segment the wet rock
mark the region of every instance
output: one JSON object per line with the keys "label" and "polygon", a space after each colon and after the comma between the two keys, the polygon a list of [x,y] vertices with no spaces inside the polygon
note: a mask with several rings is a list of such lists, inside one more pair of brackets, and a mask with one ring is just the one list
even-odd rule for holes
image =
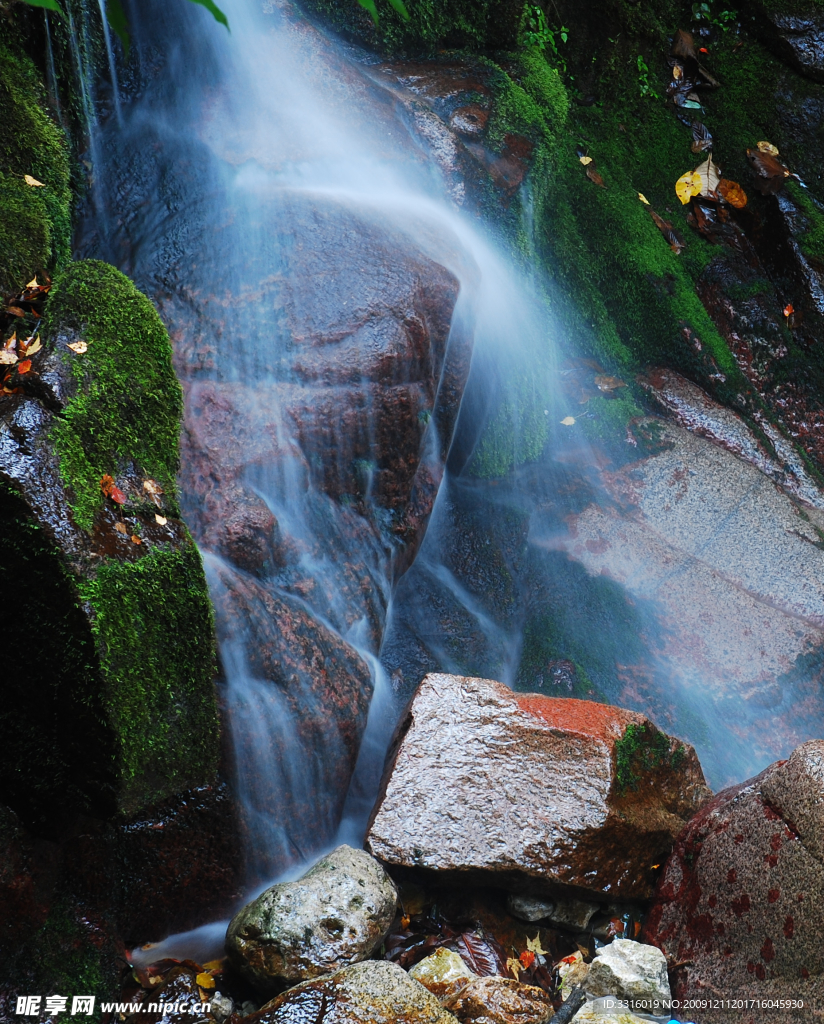
{"label": "wet rock", "polygon": [[609,945],[601,948],[591,963],[586,980],[587,992],[595,996],[613,995],[632,1001],[644,1000],[663,1001],[671,998],[666,959],[658,948],[634,941],[615,938]]}
{"label": "wet rock", "polygon": [[574,1024],[648,1024],[650,1018],[637,1016],[628,1009],[622,1009],[616,1005],[616,1000],[595,999],[586,1003],[573,1018]]}
{"label": "wet rock", "polygon": [[776,3],[772,0],[757,0],[753,7],[760,17],[763,28],[761,34],[765,42],[779,56],[802,74],[816,81],[824,81],[824,13],[814,4],[807,2]]}
{"label": "wet rock", "polygon": [[553,1014],[553,1006],[550,996],[543,989],[506,978],[492,976],[473,979],[457,994],[445,1002],[445,1007],[452,1012],[457,1019],[468,1024],[546,1024]]}
{"label": "wet rock", "polygon": [[380,865],[365,852],[343,845],[319,861],[299,880],[273,886],[241,910],[232,920],[227,931],[226,947],[231,960],[248,980],[262,993],[271,993],[304,980],[328,974],[368,958],[380,944],[391,926],[397,903],[397,889]]}
{"label": "wet rock", "polygon": [[593,916],[600,909],[598,904],[580,900],[559,898],[552,900],[543,900],[519,894],[510,894],[507,900],[507,909],[515,916],[522,920],[529,922],[545,921],[558,926],[578,931],[586,929]]}
{"label": "wet rock", "polygon": [[231,997],[216,990],[210,997],[211,1013],[220,1024],[228,1018],[233,1012],[235,1008],[235,1004]]}
{"label": "wet rock", "polygon": [[410,969],[408,974],[444,1003],[478,976],[469,969],[461,957],[456,953],[444,947],[440,947],[432,954],[422,960]]}
{"label": "wet rock", "polygon": [[368,1024],[455,1024],[456,1018],[442,1007],[436,997],[396,965],[383,961],[369,961],[348,967],[326,976],[297,985],[268,1003],[256,1014],[247,1018],[248,1024]]}
{"label": "wet rock", "polygon": [[[824,866],[821,859],[824,828],[824,741],[816,740],[800,745],[787,761],[776,762],[755,778],[721,793],[693,819],[678,840],[661,879],[643,935],[661,948],[674,968],[674,996],[685,999],[723,991],[726,998],[776,999],[789,996],[804,1001],[805,1008],[816,1004],[824,993],[820,954],[824,932],[820,909],[824,895]],[[757,1018],[767,1024],[787,1019],[788,1011],[764,1007]],[[707,1009],[701,1019],[709,1024],[728,1020],[723,1011]]]}
{"label": "wet rock", "polygon": [[584,961],[582,953],[578,950],[572,956],[562,960],[558,967],[558,971],[561,982],[561,992],[562,996],[565,1000],[575,986],[584,985],[588,976],[590,965]]}
{"label": "wet rock", "polygon": [[[0,753],[0,798],[14,808],[25,824],[56,836],[67,817],[81,811],[98,818],[129,817],[184,790],[213,781],[219,750],[211,611],[200,557],[180,515],[174,484],[182,396],[173,372],[169,339],[153,305],[120,272],[96,260],[73,263],[56,279],[46,307],[41,344],[20,393],[0,395],[0,595],[3,607],[28,607],[28,627],[37,639],[36,658],[28,645],[17,645],[5,656],[2,728],[8,739]],[[100,490],[103,474],[112,475],[123,501],[115,502]],[[150,478],[161,488],[153,503],[143,485]],[[127,339],[140,338],[140,357],[130,355]],[[130,381],[129,402],[121,401],[122,378]],[[89,346],[83,355],[68,348],[80,339]]]}
{"label": "wet rock", "polygon": [[498,682],[433,673],[424,679],[399,724],[382,788],[367,835],[366,848],[387,863],[477,879],[506,888],[549,892],[560,884],[600,896],[643,897],[652,893],[653,865],[671,849],[674,838],[709,795],[694,750],[661,733],[640,714],[594,703],[515,693]]}

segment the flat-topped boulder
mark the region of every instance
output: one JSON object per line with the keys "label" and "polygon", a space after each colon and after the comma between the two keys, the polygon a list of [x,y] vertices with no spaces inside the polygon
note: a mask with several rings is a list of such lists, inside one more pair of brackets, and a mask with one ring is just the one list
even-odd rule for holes
{"label": "flat-topped boulder", "polygon": [[650,898],[658,865],[665,859],[681,829],[711,796],[693,748],[661,732],[650,720],[635,712],[587,701],[518,693],[495,681],[432,673],[424,678],[401,720],[388,759],[382,787],[367,834],[366,848],[386,864],[446,873],[510,889],[553,892],[561,886],[601,897]]}

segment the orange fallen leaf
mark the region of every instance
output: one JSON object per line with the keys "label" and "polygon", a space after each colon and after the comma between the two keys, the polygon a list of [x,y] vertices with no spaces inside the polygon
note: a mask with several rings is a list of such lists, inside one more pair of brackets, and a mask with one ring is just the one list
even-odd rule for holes
{"label": "orange fallen leaf", "polygon": [[27,374],[31,369],[31,359],[26,359],[18,363],[17,370],[19,374]]}
{"label": "orange fallen leaf", "polygon": [[792,304],[788,304],[783,311],[785,317],[791,316],[794,312],[794,308]]}
{"label": "orange fallen leaf", "polygon": [[560,963],[572,964],[576,963],[578,959],[578,955],[571,955],[561,959]]}
{"label": "orange fallen leaf", "polygon": [[409,916],[404,914],[401,919],[401,926],[404,931],[409,928],[411,920]]}
{"label": "orange fallen leaf", "polygon": [[135,544],[140,545],[142,542],[140,538],[137,535],[133,534],[130,539]]}
{"label": "orange fallen leaf", "polygon": [[520,962],[525,970],[529,969],[533,964],[535,960],[535,953],[530,950],[525,950],[520,953],[518,958]]}
{"label": "orange fallen leaf", "polygon": [[738,183],[727,179],[721,179],[718,184],[717,191],[730,205],[738,209],[743,209],[747,204],[747,198],[746,194]]}

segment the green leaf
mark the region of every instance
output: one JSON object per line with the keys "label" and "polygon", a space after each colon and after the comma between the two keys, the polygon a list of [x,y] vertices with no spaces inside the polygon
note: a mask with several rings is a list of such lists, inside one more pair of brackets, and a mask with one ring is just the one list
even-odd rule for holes
{"label": "green leaf", "polygon": [[371,14],[374,23],[377,27],[379,20],[377,10],[374,0],[357,0],[357,2]]}
{"label": "green leaf", "polygon": [[212,14],[216,21],[224,25],[229,31],[229,24],[226,16],[221,9],[217,7],[213,0],[189,0],[204,7]]}
{"label": "green leaf", "polygon": [[24,2],[31,6],[43,8],[55,11],[61,14],[63,13],[61,8],[57,2],[57,0],[24,0]]}
{"label": "green leaf", "polygon": [[120,0],[106,0],[106,18],[110,27],[122,44],[124,52],[124,59],[128,60],[130,45],[130,38],[128,28],[128,24],[125,13],[122,7]]}
{"label": "green leaf", "polygon": [[389,0],[391,5],[404,20],[408,21],[411,19],[403,0]]}

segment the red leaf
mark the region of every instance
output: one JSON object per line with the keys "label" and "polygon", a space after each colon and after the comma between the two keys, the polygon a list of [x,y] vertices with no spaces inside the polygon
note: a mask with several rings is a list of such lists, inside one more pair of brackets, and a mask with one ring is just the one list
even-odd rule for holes
{"label": "red leaf", "polygon": [[121,505],[125,504],[127,499],[124,493],[115,485],[113,485],[109,494],[109,497],[115,502]]}
{"label": "red leaf", "polygon": [[519,959],[525,970],[531,967],[535,960],[535,953],[530,950],[524,950],[519,954]]}
{"label": "red leaf", "polygon": [[19,374],[24,374],[28,373],[31,369],[31,361],[29,358],[18,363],[16,369]]}
{"label": "red leaf", "polygon": [[461,934],[451,945],[453,949],[475,973],[482,977],[499,975],[506,976],[506,956],[502,948],[493,937],[485,937],[477,932],[468,931]]}

